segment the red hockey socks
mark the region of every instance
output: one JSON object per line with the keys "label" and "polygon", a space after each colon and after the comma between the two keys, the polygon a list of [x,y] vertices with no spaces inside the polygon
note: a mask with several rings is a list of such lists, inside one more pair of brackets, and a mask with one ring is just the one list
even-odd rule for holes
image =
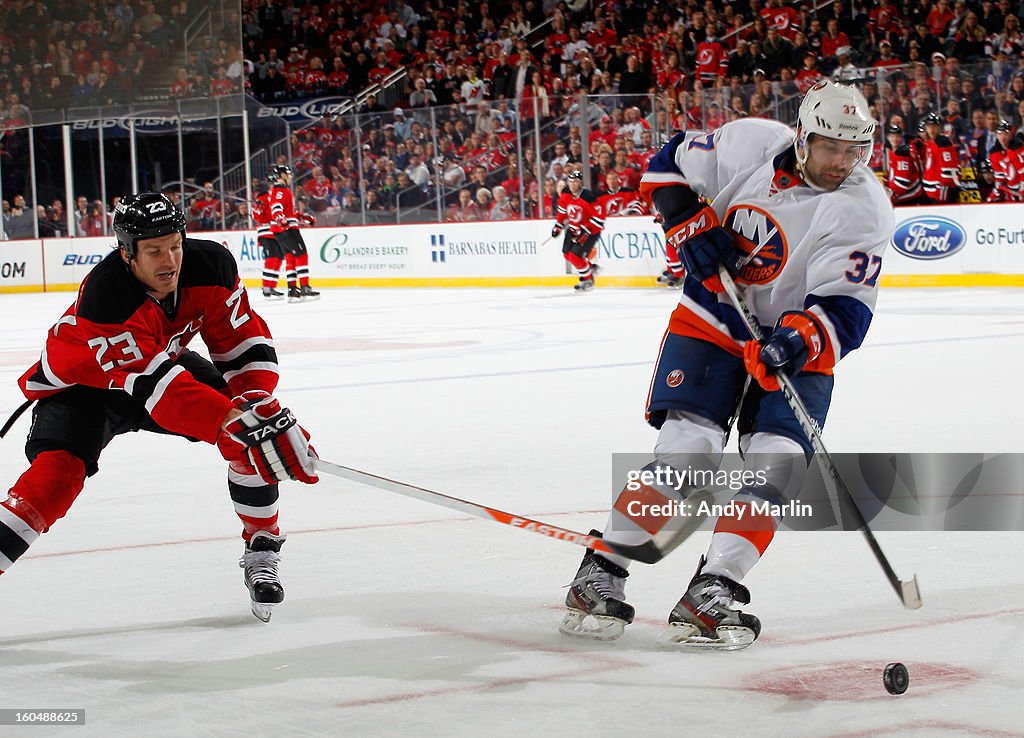
{"label": "red hockey socks", "polygon": [[82,460],[66,451],[47,451],[39,454],[10,490],[8,498],[0,504],[0,572],[5,571],[16,561],[41,534],[46,532],[56,521],[63,517],[84,487],[85,465]]}

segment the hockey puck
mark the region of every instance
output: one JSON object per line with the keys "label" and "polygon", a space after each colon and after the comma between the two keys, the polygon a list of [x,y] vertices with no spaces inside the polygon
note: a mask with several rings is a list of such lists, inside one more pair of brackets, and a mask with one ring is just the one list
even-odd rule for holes
{"label": "hockey puck", "polygon": [[903,694],[907,690],[909,683],[909,676],[907,668],[901,663],[895,662],[887,665],[884,670],[883,675],[883,682],[886,689],[889,693],[896,695]]}

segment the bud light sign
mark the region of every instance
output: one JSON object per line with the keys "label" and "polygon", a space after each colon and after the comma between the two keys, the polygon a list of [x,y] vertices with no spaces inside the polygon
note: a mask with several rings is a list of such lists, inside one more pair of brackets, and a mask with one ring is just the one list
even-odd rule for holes
{"label": "bud light sign", "polygon": [[897,226],[892,237],[892,244],[895,249],[904,255],[913,259],[930,260],[945,258],[959,251],[966,243],[966,234],[963,228],[953,220],[938,216],[920,216],[904,221]]}

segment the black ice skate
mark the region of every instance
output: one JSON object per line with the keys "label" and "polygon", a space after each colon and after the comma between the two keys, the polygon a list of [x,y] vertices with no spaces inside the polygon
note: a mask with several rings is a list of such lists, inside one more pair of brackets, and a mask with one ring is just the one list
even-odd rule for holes
{"label": "black ice skate", "polygon": [[276,289],[271,287],[264,287],[262,290],[263,297],[267,300],[275,301],[280,300],[284,298],[284,293],[283,293]]}
{"label": "black ice skate", "polygon": [[[615,640],[623,634],[625,626],[633,621],[635,612],[632,606],[623,601],[625,580],[628,576],[628,571],[592,551],[588,548],[575,578],[570,585],[566,598],[567,611],[558,630],[565,635],[605,641]],[[593,530],[590,535],[600,535],[599,531]]]}
{"label": "black ice skate", "polygon": [[284,592],[278,574],[278,566],[280,559],[279,552],[286,536],[277,536],[265,531],[259,531],[252,536],[239,563],[244,570],[244,581],[250,593],[253,614],[263,622],[270,622],[273,607],[284,600]]}
{"label": "black ice skate", "polygon": [[308,284],[300,288],[301,298],[305,301],[313,301],[320,298],[320,292],[312,289]]}
{"label": "black ice skate", "polygon": [[588,291],[593,290],[595,286],[593,277],[592,276],[588,278],[580,278],[580,281],[574,286],[574,290],[580,292],[584,292]]}
{"label": "black ice skate", "polygon": [[737,650],[749,646],[760,634],[760,622],[756,617],[733,608],[734,603],[749,604],[750,594],[746,587],[724,576],[700,573],[705,563],[703,555],[688,589],[670,614],[668,628],[663,635],[664,641],[670,645],[682,648],[704,650]]}
{"label": "black ice skate", "polygon": [[684,277],[675,275],[671,270],[666,269],[657,279],[658,284],[671,288],[677,288],[681,286]]}
{"label": "black ice skate", "polygon": [[287,297],[289,303],[296,303],[302,301],[302,294],[300,290],[297,286],[289,286],[288,290]]}

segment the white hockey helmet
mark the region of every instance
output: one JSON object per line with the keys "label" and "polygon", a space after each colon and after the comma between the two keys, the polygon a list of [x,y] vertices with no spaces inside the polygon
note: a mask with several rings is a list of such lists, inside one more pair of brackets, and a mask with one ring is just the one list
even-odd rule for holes
{"label": "white hockey helmet", "polygon": [[798,156],[802,164],[806,159],[807,143],[811,134],[817,134],[826,137],[858,144],[870,145],[873,141],[876,124],[870,113],[868,103],[861,93],[853,86],[822,80],[811,87],[805,95],[798,112]]}

